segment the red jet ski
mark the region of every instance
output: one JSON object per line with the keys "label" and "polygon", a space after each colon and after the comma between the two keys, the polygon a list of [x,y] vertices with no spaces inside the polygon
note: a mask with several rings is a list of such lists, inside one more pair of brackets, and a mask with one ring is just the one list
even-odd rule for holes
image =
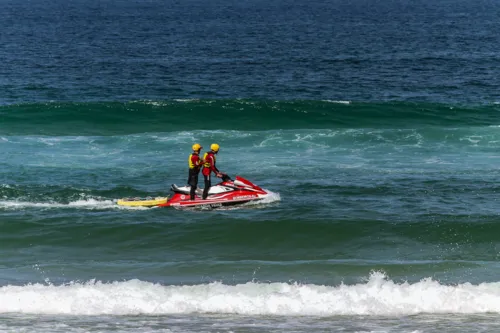
{"label": "red jet ski", "polygon": [[157,205],[160,207],[165,207],[169,206],[176,207],[198,207],[215,208],[236,205],[246,203],[252,201],[258,201],[268,197],[270,193],[238,175],[234,181],[225,174],[221,182],[215,185],[210,188],[207,199],[203,200],[202,197],[203,189],[197,188],[196,193],[195,200],[190,200],[190,186],[179,187],[174,184],[170,187],[174,194],[167,202]]}

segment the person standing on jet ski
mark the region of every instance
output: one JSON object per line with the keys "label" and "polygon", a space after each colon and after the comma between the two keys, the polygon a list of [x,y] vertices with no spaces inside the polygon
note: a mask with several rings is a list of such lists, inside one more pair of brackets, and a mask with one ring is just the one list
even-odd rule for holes
{"label": "person standing on jet ski", "polygon": [[221,178],[224,174],[219,171],[216,166],[216,155],[219,151],[219,145],[215,143],[210,146],[211,151],[204,154],[203,161],[203,168],[202,172],[204,177],[204,181],[205,185],[202,198],[205,199],[207,198],[209,190],[211,186],[211,180],[210,176],[213,171],[217,177]]}
{"label": "person standing on jet ski", "polygon": [[189,157],[188,161],[189,165],[189,174],[187,183],[191,186],[190,191],[190,200],[195,200],[195,192],[197,188],[198,182],[198,176],[201,168],[204,162],[200,159],[199,153],[203,147],[197,143],[192,146],[193,153]]}

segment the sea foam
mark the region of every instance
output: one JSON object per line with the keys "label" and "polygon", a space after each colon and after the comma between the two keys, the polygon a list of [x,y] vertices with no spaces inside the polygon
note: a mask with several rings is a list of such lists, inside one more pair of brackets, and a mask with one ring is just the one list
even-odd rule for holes
{"label": "sea foam", "polygon": [[94,210],[105,209],[130,209],[134,210],[141,209],[149,209],[145,207],[136,207],[120,206],[116,204],[115,200],[103,199],[98,199],[89,198],[72,201],[67,203],[49,202],[36,202],[13,200],[0,200],[0,209],[11,210],[20,210],[28,208],[58,209],[63,208],[70,208]]}
{"label": "sea foam", "polygon": [[168,286],[137,280],[107,283],[92,281],[84,283],[75,282],[65,285],[32,284],[21,286],[8,285],[0,288],[0,313],[64,314],[81,315],[189,314],[196,313],[295,316],[374,315],[392,316],[425,313],[473,313],[500,312],[500,283],[444,285],[429,278],[415,283],[395,283],[381,273],[373,273],[366,282],[354,285],[325,286],[308,284],[266,283],[251,282],[235,285],[226,285],[219,282],[198,285]]}

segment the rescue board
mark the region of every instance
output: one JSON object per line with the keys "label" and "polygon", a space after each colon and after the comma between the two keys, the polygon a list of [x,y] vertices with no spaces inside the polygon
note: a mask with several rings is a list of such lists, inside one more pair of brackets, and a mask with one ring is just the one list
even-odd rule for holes
{"label": "rescue board", "polygon": [[168,197],[155,197],[157,198],[149,197],[143,198],[137,197],[133,197],[135,198],[124,198],[117,200],[117,204],[121,206],[137,207],[141,206],[146,207],[151,207],[156,206],[160,204],[166,204],[168,200]]}

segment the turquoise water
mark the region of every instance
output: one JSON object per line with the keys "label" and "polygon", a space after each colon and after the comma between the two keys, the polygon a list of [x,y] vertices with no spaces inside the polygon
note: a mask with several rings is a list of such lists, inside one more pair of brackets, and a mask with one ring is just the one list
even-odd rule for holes
{"label": "turquoise water", "polygon": [[[496,48],[499,6],[486,0],[473,5],[464,1],[376,3],[360,0],[346,4],[334,1],[211,3],[186,1],[39,3],[0,2],[0,126],[0,332],[472,332],[497,332],[500,309],[498,196],[500,121]],[[194,210],[131,208],[115,205],[118,198],[171,195],[170,184],[184,185],[187,177],[186,160],[195,141],[206,147],[219,142],[218,168],[232,176],[240,175],[273,193],[268,201],[234,209]]]}
{"label": "turquoise water", "polygon": [[[495,321],[498,308],[498,254],[497,177],[499,128],[495,124],[496,106],[460,107],[436,104],[319,102],[189,101],[10,105],[3,108],[5,122],[2,128],[2,184],[0,191],[2,266],[0,277],[4,330],[18,329],[19,312],[44,318],[27,326],[34,331],[79,331],[103,325],[102,332],[111,330],[115,320],[122,321],[120,331],[136,331],[139,324],[147,331],[205,331],[202,327],[214,325],[213,331],[251,330],[247,322],[256,322],[256,331],[301,330],[310,325],[311,316],[320,317],[317,329],[364,331],[356,324],[360,319],[375,330],[413,332],[427,327],[428,316],[443,313],[476,315],[490,313],[478,320]],[[168,195],[170,183],[183,184],[186,178],[185,159],[193,142],[221,144],[219,168],[233,175],[240,174],[274,193],[268,202],[229,210],[189,211],[164,208],[148,209],[119,207],[115,202],[120,197]],[[196,129],[196,119],[212,113],[216,129]],[[172,130],[189,111],[196,116],[182,128]],[[410,330],[401,328],[401,316],[410,316]],[[223,117],[240,106],[246,110],[223,121]],[[54,323],[63,321],[65,326],[53,327]],[[473,320],[457,316],[457,321]],[[292,128],[300,121],[302,128]]]}

